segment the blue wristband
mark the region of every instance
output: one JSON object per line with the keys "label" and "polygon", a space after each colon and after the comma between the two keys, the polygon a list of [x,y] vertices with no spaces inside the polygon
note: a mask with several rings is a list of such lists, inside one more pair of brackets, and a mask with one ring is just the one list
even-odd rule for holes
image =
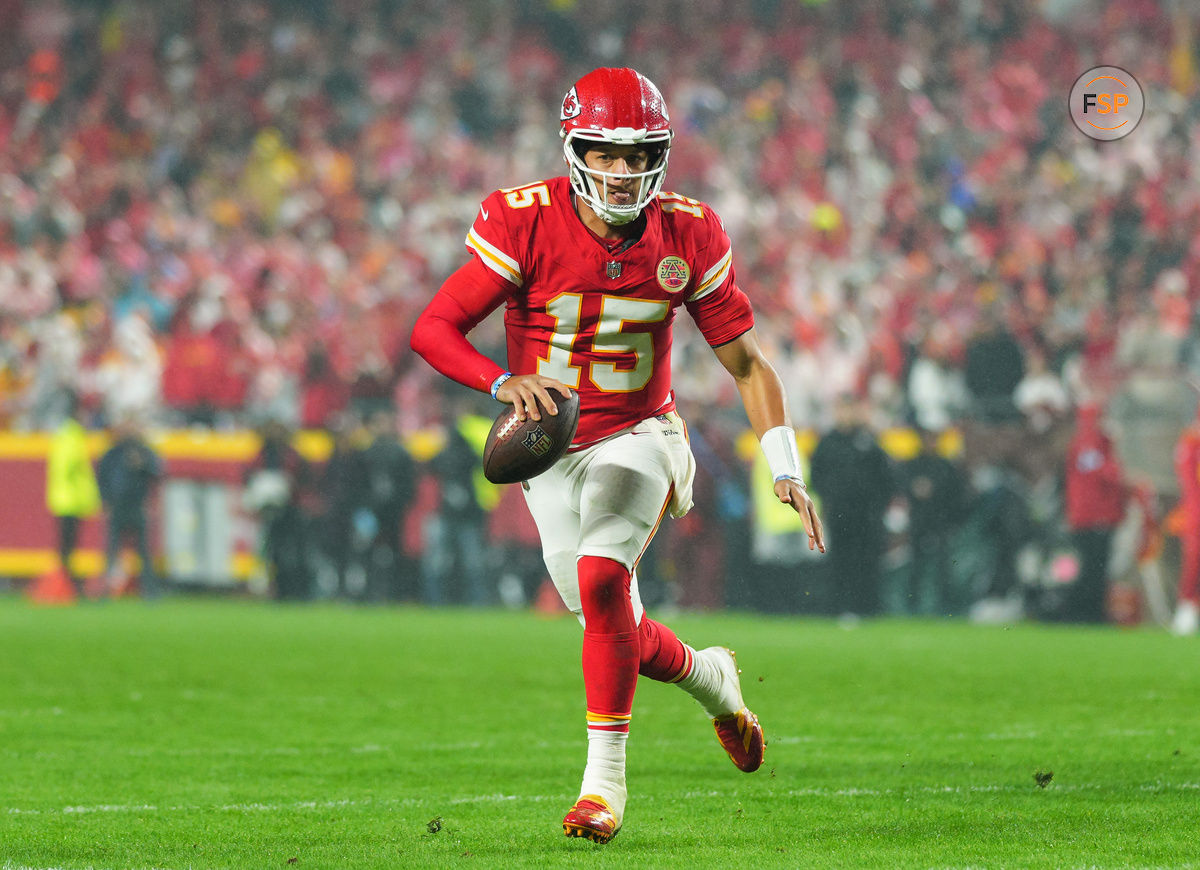
{"label": "blue wristband", "polygon": [[494,380],[490,388],[490,394],[493,399],[496,399],[499,388],[509,379],[513,377],[512,372],[504,372]]}

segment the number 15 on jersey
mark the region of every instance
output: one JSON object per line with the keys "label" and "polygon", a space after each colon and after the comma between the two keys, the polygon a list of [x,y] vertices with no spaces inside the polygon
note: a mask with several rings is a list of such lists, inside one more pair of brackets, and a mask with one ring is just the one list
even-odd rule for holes
{"label": "number 15 on jersey", "polygon": [[[652,375],[655,355],[653,334],[624,331],[629,323],[661,323],[669,314],[668,302],[605,295],[601,299],[600,316],[591,339],[591,350],[600,354],[634,354],[634,362],[631,368],[627,362],[593,360],[587,366],[586,377],[602,392],[635,392],[645,387]],[[579,339],[584,296],[576,293],[563,293],[551,300],[545,309],[555,320],[554,330],[546,352],[538,361],[537,374],[554,378],[575,389],[579,389],[584,367],[574,363],[576,343]]]}

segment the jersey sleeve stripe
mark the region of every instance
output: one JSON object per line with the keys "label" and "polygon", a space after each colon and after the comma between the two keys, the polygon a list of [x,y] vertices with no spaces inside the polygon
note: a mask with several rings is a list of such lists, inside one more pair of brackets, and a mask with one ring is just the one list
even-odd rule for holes
{"label": "jersey sleeve stripe", "polygon": [[729,272],[732,260],[732,249],[730,248],[720,260],[702,276],[696,291],[688,298],[687,302],[693,302],[699,300],[720,286]]}
{"label": "jersey sleeve stripe", "polygon": [[466,245],[477,253],[484,264],[506,280],[519,287],[523,282],[523,277],[518,263],[499,249],[482,238],[472,228],[469,232],[466,241]]}

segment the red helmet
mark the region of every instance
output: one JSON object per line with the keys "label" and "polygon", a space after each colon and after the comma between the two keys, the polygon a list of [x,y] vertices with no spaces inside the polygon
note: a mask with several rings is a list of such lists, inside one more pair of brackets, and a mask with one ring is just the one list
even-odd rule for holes
{"label": "red helmet", "polygon": [[[572,187],[602,219],[611,224],[623,224],[634,220],[661,188],[665,175],[670,145],[673,135],[665,102],[659,90],[649,79],[630,68],[599,68],[585,75],[565,95],[560,112],[561,134]],[[645,172],[624,175],[599,172],[586,166],[582,158],[589,142],[644,146],[651,156]],[[610,178],[641,179],[639,194],[631,204],[617,205],[607,202],[607,188]]]}

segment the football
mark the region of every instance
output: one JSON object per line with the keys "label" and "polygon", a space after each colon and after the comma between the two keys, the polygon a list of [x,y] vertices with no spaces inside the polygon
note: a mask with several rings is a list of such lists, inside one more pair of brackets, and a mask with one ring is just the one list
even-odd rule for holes
{"label": "football", "polygon": [[553,393],[558,412],[555,416],[543,412],[539,421],[528,418],[523,422],[519,421],[512,406],[506,407],[495,420],[488,434],[483,453],[484,474],[491,483],[503,484],[524,481],[544,472],[560,458],[570,445],[577,428],[579,417],[579,395],[572,391],[567,399],[557,393]]}

